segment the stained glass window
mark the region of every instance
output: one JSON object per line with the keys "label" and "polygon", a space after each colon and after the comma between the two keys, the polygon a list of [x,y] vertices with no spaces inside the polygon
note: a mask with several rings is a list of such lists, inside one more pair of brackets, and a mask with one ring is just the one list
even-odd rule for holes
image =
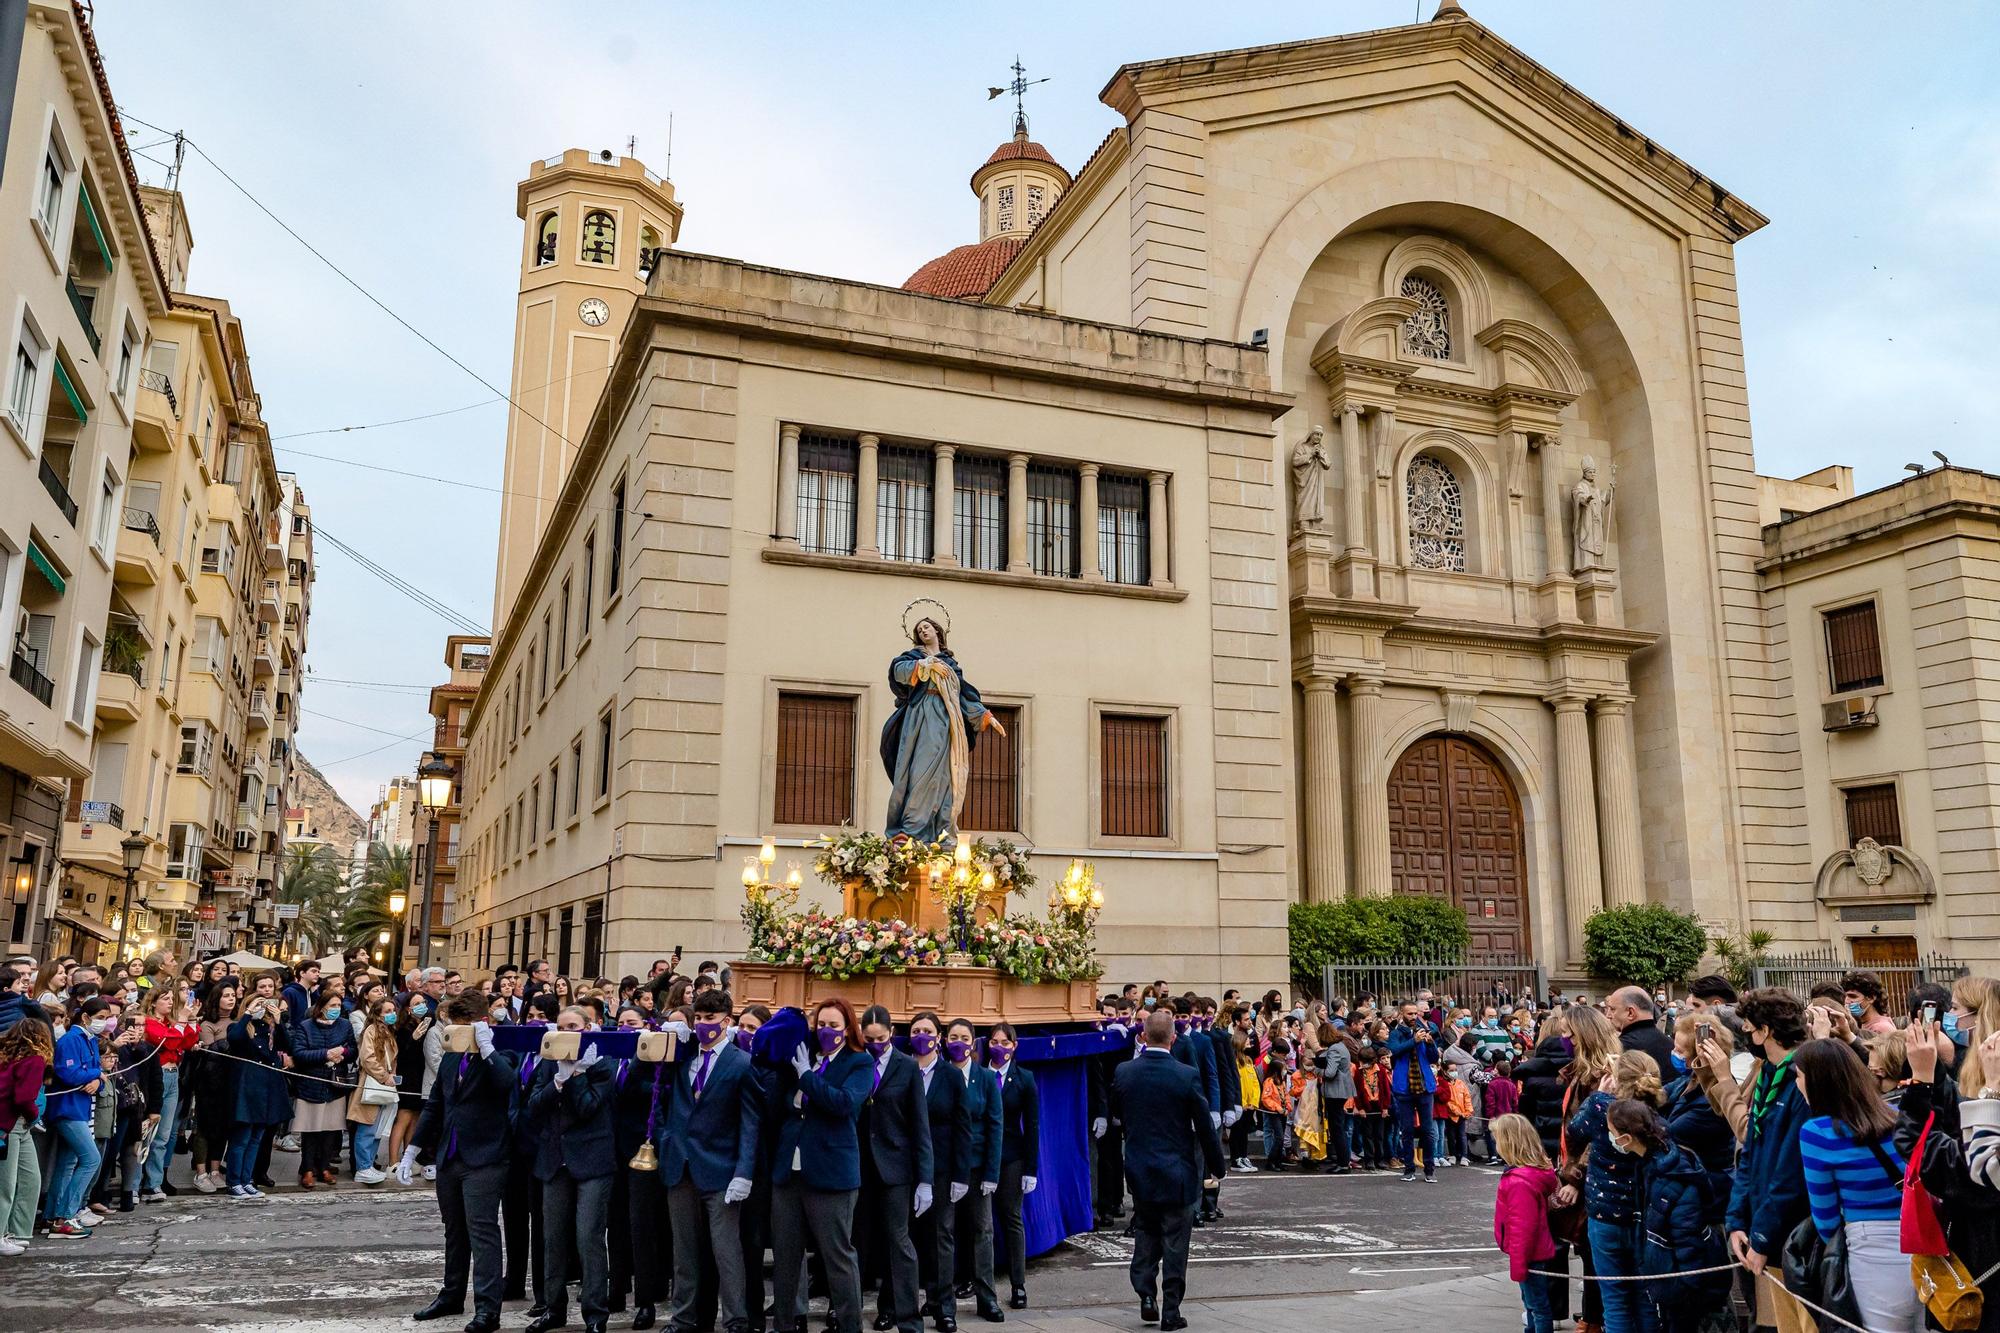
{"label": "stained glass window", "polygon": [[1402,280],[1401,295],[1417,300],[1417,308],[1404,322],[1402,331],[1403,349],[1405,354],[1438,360],[1449,360],[1452,356],[1449,305],[1441,289],[1433,282],[1421,276],[1409,275]]}
{"label": "stained glass window", "polygon": [[1406,484],[1406,503],[1410,533],[1411,563],[1414,568],[1463,572],[1466,568],[1463,493],[1459,480],[1445,463],[1433,455],[1421,455],[1409,467]]}

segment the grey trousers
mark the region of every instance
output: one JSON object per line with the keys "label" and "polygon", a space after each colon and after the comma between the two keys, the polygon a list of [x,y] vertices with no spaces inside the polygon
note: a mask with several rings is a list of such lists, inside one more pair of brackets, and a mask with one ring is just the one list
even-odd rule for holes
{"label": "grey trousers", "polygon": [[1135,1293],[1148,1299],[1158,1295],[1162,1317],[1177,1314],[1183,1299],[1193,1217],[1193,1206],[1165,1206],[1134,1202],[1133,1221],[1135,1237],[1130,1273]]}
{"label": "grey trousers", "polygon": [[1001,1231],[1006,1246],[1011,1282],[1014,1288],[1025,1289],[1026,1272],[1025,1231],[1023,1211],[1025,1197],[1022,1187],[1024,1162],[1003,1162],[997,1191],[993,1198],[994,1226]]}
{"label": "grey trousers", "polygon": [[[950,1201],[951,1181],[941,1179],[934,1182],[934,1203],[913,1223],[913,1238],[917,1251],[919,1280],[926,1302],[936,1308],[936,1313],[955,1317],[955,1221],[961,1204],[955,1205]],[[971,1193],[976,1196],[976,1186]]]}
{"label": "grey trousers", "polygon": [[612,1175],[579,1182],[562,1168],[555,1177],[542,1183],[544,1256],[543,1281],[537,1292],[541,1303],[552,1313],[566,1312],[568,1273],[573,1246],[580,1257],[582,1269],[581,1306],[586,1321],[608,1317],[608,1212],[614,1181]]}
{"label": "grey trousers", "polygon": [[507,1171],[504,1161],[473,1169],[449,1160],[438,1167],[436,1197],[444,1228],[444,1277],[442,1294],[462,1303],[470,1271],[475,1313],[497,1317],[501,1313],[503,1255],[499,1215]]}
{"label": "grey trousers", "polygon": [[803,1333],[805,1317],[806,1253],[808,1237],[821,1258],[828,1286],[833,1333],[859,1333],[861,1318],[860,1278],[852,1228],[857,1191],[819,1191],[805,1187],[795,1176],[772,1189],[772,1240],[777,1329],[784,1333]]}
{"label": "grey trousers", "polygon": [[881,1249],[871,1262],[880,1264],[883,1279],[877,1295],[877,1313],[893,1318],[902,1333],[921,1333],[923,1320],[919,1307],[919,1273],[918,1256],[912,1235],[913,1186],[881,1184],[864,1195],[874,1215],[869,1219],[871,1236]]}
{"label": "grey trousers", "polygon": [[716,1271],[718,1304],[724,1330],[741,1330],[748,1322],[745,1292],[746,1276],[739,1227],[740,1205],[724,1203],[724,1191],[701,1192],[689,1175],[665,1191],[673,1241],[674,1280],[669,1305],[668,1329],[673,1333],[689,1333],[700,1325],[697,1310],[705,1256]]}
{"label": "grey trousers", "polygon": [[982,1311],[998,1307],[992,1283],[994,1255],[993,1226],[993,1197],[984,1193],[979,1182],[975,1180],[967,1196],[956,1205],[955,1230],[955,1262],[968,1272],[977,1306]]}

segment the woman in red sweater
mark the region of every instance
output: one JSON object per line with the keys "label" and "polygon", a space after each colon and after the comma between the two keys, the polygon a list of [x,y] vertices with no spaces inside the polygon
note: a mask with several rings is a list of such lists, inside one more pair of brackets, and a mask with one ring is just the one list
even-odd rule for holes
{"label": "woman in red sweater", "polygon": [[156,1049],[162,1081],[160,1112],[144,1168],[141,1197],[150,1203],[163,1200],[176,1191],[169,1189],[166,1176],[177,1139],[181,1058],[197,1044],[199,1032],[184,982],[167,982],[164,978],[148,993],[144,1032],[147,1045]]}
{"label": "woman in red sweater", "polygon": [[5,1135],[7,1155],[0,1162],[0,1255],[11,1257],[24,1252],[26,1239],[31,1238],[42,1180],[30,1128],[38,1116],[38,1099],[53,1052],[52,1029],[32,1010],[0,1035],[0,1135]]}

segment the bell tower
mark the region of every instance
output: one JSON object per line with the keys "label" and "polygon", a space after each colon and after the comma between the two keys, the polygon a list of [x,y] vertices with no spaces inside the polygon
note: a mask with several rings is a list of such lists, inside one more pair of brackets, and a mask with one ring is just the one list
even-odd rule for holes
{"label": "bell tower", "polygon": [[573,148],[534,164],[517,188],[517,214],[524,222],[492,625],[497,636],[506,622],[606,378],[617,340],[660,252],[676,241],[683,213],[670,184],[633,157]]}

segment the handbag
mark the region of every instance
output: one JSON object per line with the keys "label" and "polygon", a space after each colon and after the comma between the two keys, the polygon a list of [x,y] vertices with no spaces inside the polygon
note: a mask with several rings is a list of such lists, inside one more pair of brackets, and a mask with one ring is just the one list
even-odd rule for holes
{"label": "handbag", "polygon": [[[1572,1184],[1578,1193],[1575,1201],[1567,1205],[1550,1205],[1547,1214],[1547,1221],[1552,1237],[1560,1242],[1575,1246],[1585,1245],[1587,1238],[1588,1225],[1584,1202],[1584,1192],[1581,1184],[1563,1180],[1564,1184]],[[1575,1089],[1573,1084],[1564,1091],[1562,1103],[1562,1127],[1558,1132],[1560,1169],[1565,1172],[1570,1164],[1567,1128],[1571,1095]]]}
{"label": "handbag", "polygon": [[394,1105],[399,1102],[399,1095],[395,1087],[384,1083],[370,1075],[363,1074],[359,1100],[361,1105],[378,1107]]}
{"label": "handbag", "polygon": [[1927,1120],[1912,1153],[1904,1179],[1904,1194],[1900,1218],[1902,1251],[1911,1256],[1911,1275],[1917,1294],[1940,1328],[1958,1333],[1979,1328],[1983,1315],[1983,1293],[1964,1263],[1950,1251],[1932,1196],[1922,1184],[1919,1176],[1926,1142],[1934,1122],[1934,1112]]}
{"label": "handbag", "polygon": [[1830,1240],[1821,1238],[1811,1218],[1799,1221],[1782,1248],[1781,1267],[1784,1289],[1795,1298],[1821,1307],[1852,1327],[1863,1327],[1857,1300],[1851,1284],[1844,1228],[1837,1228]]}

